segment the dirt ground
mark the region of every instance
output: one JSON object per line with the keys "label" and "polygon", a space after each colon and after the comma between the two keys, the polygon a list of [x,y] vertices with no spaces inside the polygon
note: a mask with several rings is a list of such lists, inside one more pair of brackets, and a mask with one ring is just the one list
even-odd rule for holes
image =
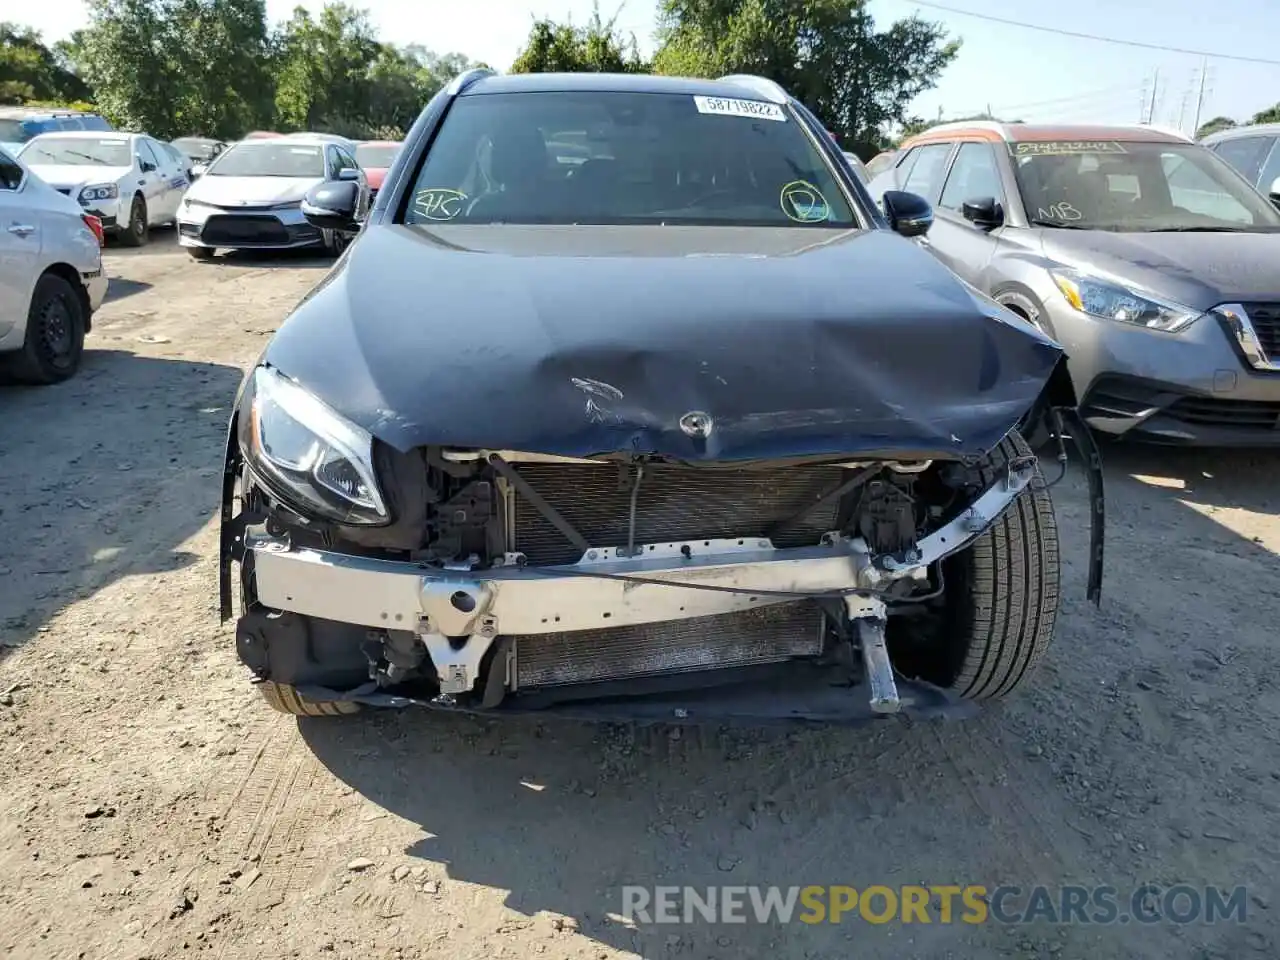
{"label": "dirt ground", "polygon": [[[1280,650],[1273,625],[1280,621],[1280,456],[1107,448],[1109,539],[1103,607],[1085,603],[1083,481],[1073,472],[1054,490],[1067,559],[1057,641],[1028,691],[963,725],[883,723],[857,730],[749,731],[597,728],[558,722],[488,723],[410,712],[302,722],[270,712],[247,682],[216,612],[216,510],[223,428],[238,380],[292,304],[325,274],[326,262],[288,258],[192,262],[161,232],[143,251],[107,251],[113,291],[90,336],[83,375],[55,389],[0,389],[0,886],[0,956],[17,958],[326,957],[771,958],[1239,958],[1279,956]],[[885,924],[632,926],[618,920],[622,885],[809,884],[1108,884],[1125,893],[1144,882],[1249,887],[1246,923],[1126,925]]]}

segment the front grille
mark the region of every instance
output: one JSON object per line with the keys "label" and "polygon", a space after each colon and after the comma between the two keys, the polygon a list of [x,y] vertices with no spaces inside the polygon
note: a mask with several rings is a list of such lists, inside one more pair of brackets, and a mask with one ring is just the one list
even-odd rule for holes
{"label": "front grille", "polygon": [[702,670],[740,667],[781,662],[792,658],[817,656],[823,649],[823,616],[820,608],[809,600],[762,607],[740,612],[653,624],[514,637],[516,686],[520,688],[544,687],[686,673]]}
{"label": "front grille", "polygon": [[1264,355],[1270,362],[1280,360],[1280,303],[1249,303],[1243,305],[1251,322]]}
{"label": "front grille", "polygon": [[229,245],[261,243],[266,244],[287,244],[290,239],[288,231],[276,217],[260,216],[217,215],[207,218],[201,235],[205,243]]}
{"label": "front grille", "polygon": [[[636,544],[766,536],[771,525],[791,518],[849,478],[849,471],[833,466],[797,466],[760,469],[718,465],[693,467],[651,463],[645,467],[637,501],[635,535]],[[593,546],[626,546],[628,537],[631,490],[622,480],[634,476],[634,469],[605,464],[523,464],[516,467],[522,477]],[[514,542],[510,549],[524,553],[531,564],[568,564],[580,560],[580,552],[524,498],[514,495]],[[836,528],[837,503],[817,509],[772,537],[776,547],[817,545],[822,534]]]}
{"label": "front grille", "polygon": [[1182,422],[1195,425],[1272,431],[1280,427],[1280,402],[1251,401],[1202,397],[1184,396],[1175,401],[1165,411],[1168,415]]}

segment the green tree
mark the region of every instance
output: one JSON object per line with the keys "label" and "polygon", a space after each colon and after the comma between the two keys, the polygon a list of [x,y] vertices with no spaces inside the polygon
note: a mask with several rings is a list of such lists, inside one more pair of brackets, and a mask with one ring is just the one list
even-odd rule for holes
{"label": "green tree", "polygon": [[649,71],[649,65],[640,56],[634,36],[625,39],[616,29],[615,20],[603,21],[597,4],[586,27],[576,27],[570,23],[559,24],[545,19],[535,21],[525,47],[511,67],[511,73],[564,72],[640,73]]}
{"label": "green tree", "polygon": [[455,53],[438,55],[418,45],[401,48],[378,42],[366,12],[341,3],[327,4],[316,19],[300,6],[281,30],[277,39],[278,67],[275,90],[276,124],[281,129],[323,130],[355,137],[399,137],[416,118],[424,106],[452,77],[474,65],[465,56]]}
{"label": "green tree", "polygon": [[292,129],[326,130],[351,135],[366,122],[370,72],[382,49],[366,13],[341,3],[327,4],[315,20],[303,7],[298,7],[281,32],[279,40],[280,64],[275,99],[280,126]]}
{"label": "green tree", "polygon": [[95,91],[95,102],[107,118],[123,128],[146,130],[158,136],[178,135],[174,114],[174,94],[183,82],[180,65],[175,56],[173,24],[165,4],[142,0],[88,0],[90,24],[77,36],[73,53],[82,75]]}
{"label": "green tree", "polygon": [[1268,108],[1259,112],[1253,116],[1250,122],[1252,124],[1275,123],[1280,121],[1280,102]]}
{"label": "green tree", "polygon": [[1233,128],[1238,125],[1233,119],[1223,116],[1219,116],[1212,119],[1201,125],[1195,133],[1195,138],[1199,139],[1220,131]]}
{"label": "green tree", "polygon": [[45,46],[38,31],[6,22],[0,22],[0,104],[18,104],[30,101],[64,103],[87,100],[89,93],[88,87],[69,67],[65,60],[55,51]]}
{"label": "green tree", "polygon": [[900,20],[880,32],[862,0],[661,0],[659,29],[660,47],[653,63],[657,72],[710,77],[730,73],[753,73],[777,81],[810,108],[848,147],[873,150],[884,141],[885,130],[904,121],[907,108],[915,97],[936,85],[939,75],[958,53],[959,41],[948,42],[943,28],[916,17]]}

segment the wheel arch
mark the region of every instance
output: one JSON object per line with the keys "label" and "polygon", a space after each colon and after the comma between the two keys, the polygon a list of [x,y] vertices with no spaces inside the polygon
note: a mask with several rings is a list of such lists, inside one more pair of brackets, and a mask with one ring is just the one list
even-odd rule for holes
{"label": "wheel arch", "polygon": [[79,270],[69,264],[62,262],[57,262],[48,266],[41,274],[41,278],[48,275],[54,275],[68,282],[77,296],[84,312],[84,329],[86,334],[90,332],[92,320],[92,309],[88,291],[85,287]]}

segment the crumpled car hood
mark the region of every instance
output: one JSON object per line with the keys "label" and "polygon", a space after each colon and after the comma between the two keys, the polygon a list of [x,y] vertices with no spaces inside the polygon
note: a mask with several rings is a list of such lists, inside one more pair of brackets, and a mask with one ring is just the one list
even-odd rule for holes
{"label": "crumpled car hood", "polygon": [[317,177],[219,176],[206,173],[187,190],[186,198],[213,205],[233,207],[238,204],[254,204],[300,202],[306,191],[320,183],[323,178]]}
{"label": "crumpled car hood", "polygon": [[[888,232],[758,228],[456,225],[434,228],[371,225],[282,326],[263,357],[350,419],[401,451],[420,445],[513,450],[579,457],[624,452],[691,461],[875,454],[899,458],[977,456],[995,446],[1037,398],[1062,354],[1060,346],[970,291],[918,246]],[[706,437],[686,433],[691,413],[705,414],[713,423]]]}

